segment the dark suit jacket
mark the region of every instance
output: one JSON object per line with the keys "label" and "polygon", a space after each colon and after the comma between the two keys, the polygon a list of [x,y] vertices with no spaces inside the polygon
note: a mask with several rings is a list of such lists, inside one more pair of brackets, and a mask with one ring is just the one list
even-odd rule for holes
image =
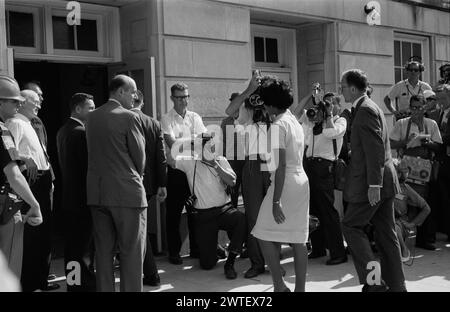
{"label": "dark suit jacket", "polygon": [[88,153],[87,198],[88,205],[101,206],[132,207],[147,207],[146,195],[143,183],[143,178],[145,162],[145,141],[139,116],[113,101],[109,101],[88,115],[86,126]]}
{"label": "dark suit jacket", "polygon": [[87,163],[88,159],[87,152],[86,134],[85,127],[73,119],[69,119],[59,130],[57,134],[57,144],[58,158],[61,170],[63,190],[63,209],[69,211],[80,211],[86,208],[86,185]]}
{"label": "dark suit jacket", "polygon": [[368,191],[369,185],[381,185],[381,198],[385,199],[393,197],[398,193],[400,189],[395,169],[393,165],[387,125],[383,112],[379,106],[366,96],[358,104],[355,109],[354,115],[352,120],[350,141],[351,151],[351,159],[346,174],[346,183],[344,191],[344,197],[346,201],[353,203],[359,203],[368,202]]}
{"label": "dark suit jacket", "polygon": [[145,139],[146,163],[144,173],[144,186],[148,198],[156,194],[158,187],[166,187],[167,183],[167,162],[165,153],[163,133],[162,133],[160,125],[158,121],[145,114],[140,109],[132,109],[132,111],[139,115],[142,123],[143,132]]}

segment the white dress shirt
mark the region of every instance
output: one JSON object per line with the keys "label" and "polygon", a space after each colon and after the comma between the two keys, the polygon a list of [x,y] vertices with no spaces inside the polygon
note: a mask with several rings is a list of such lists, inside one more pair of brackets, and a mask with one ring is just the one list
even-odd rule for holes
{"label": "white dress shirt", "polygon": [[[161,129],[165,135],[169,135],[175,139],[182,139],[191,140],[197,137],[199,134],[207,132],[207,130],[203,123],[202,119],[197,113],[190,111],[186,111],[184,118],[176,112],[174,108],[166,114],[161,118]],[[169,165],[173,168],[175,168],[175,162],[174,157],[179,152],[174,149],[174,155],[172,155],[172,152],[166,143],[166,151],[167,161]],[[188,141],[187,144],[191,144]]]}
{"label": "white dress shirt", "polygon": [[[194,156],[183,156],[181,155],[176,157],[176,168],[182,171],[186,174],[191,192],[194,184],[194,171],[196,171],[195,178],[195,188],[194,192],[197,198],[197,202],[195,204],[195,208],[200,209],[204,209],[222,206],[231,201],[230,196],[226,194],[225,190],[226,186],[222,181],[215,169],[203,163],[199,160],[195,160]],[[232,169],[225,157],[220,156],[216,158],[218,162],[223,169]],[[195,163],[197,163],[196,170],[195,167]]]}
{"label": "white dress shirt", "polygon": [[[313,135],[313,131],[314,123],[307,120],[302,124],[304,129],[305,137],[305,145],[308,146],[306,153],[307,158],[313,157],[317,157],[332,161],[334,161],[340,154],[343,142],[343,138],[345,134],[347,126],[347,122],[345,118],[337,116],[333,117],[334,124],[334,128],[324,128],[321,134],[317,135]],[[335,155],[333,144],[333,140],[336,140],[337,151]]]}
{"label": "white dress shirt", "polygon": [[84,127],[85,126],[83,122],[80,120],[76,118],[71,116],[70,119],[71,119],[78,122],[78,123]]}
{"label": "white dress shirt", "polygon": [[37,166],[38,170],[49,170],[50,166],[42,146],[40,142],[36,132],[33,128],[29,119],[25,116],[19,113],[14,116],[6,122],[6,126],[11,133],[15,141],[20,156],[22,156],[33,159]]}

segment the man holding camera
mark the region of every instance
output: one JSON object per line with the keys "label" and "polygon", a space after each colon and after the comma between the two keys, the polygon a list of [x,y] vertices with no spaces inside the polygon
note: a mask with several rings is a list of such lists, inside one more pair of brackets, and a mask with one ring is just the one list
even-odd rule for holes
{"label": "man holding camera", "polygon": [[[407,79],[400,81],[392,87],[388,94],[384,97],[384,102],[388,110],[395,115],[396,120],[407,117],[409,114],[409,106],[410,98],[415,95],[423,94],[425,90],[431,90],[430,85],[418,79],[424,70],[424,65],[420,62],[416,60],[411,60],[404,66],[407,74]],[[395,110],[392,104],[395,103]]]}
{"label": "man holding camera", "polygon": [[211,150],[212,145],[208,142],[212,137],[203,136],[200,140],[202,140],[202,150],[192,156],[182,155],[176,157],[175,167],[186,174],[192,194],[186,204],[190,216],[195,220],[195,237],[198,248],[200,265],[203,270],[210,270],[215,266],[218,260],[216,249],[219,230],[225,230],[230,238],[229,253],[224,268],[226,279],[234,279],[238,276],[233,266],[235,259],[241,251],[246,234],[245,215],[234,207],[225,187],[234,187],[236,180],[236,176],[226,158],[214,154]]}
{"label": "man holding camera", "polygon": [[[410,103],[411,117],[402,119],[396,122],[393,129],[390,134],[390,141],[392,149],[397,149],[400,156],[407,156],[418,157],[424,160],[428,160],[431,168],[431,161],[441,148],[442,140],[438,125],[434,120],[424,117],[426,106],[425,98],[421,95],[416,95],[411,97]],[[436,227],[434,217],[435,212],[433,210],[431,214],[419,228],[416,243],[418,247],[429,250],[435,250],[433,243],[435,241]],[[430,199],[429,193],[430,191],[430,181],[415,181],[410,183],[412,188],[428,202]],[[421,168],[415,168],[421,170]]]}
{"label": "man holding camera", "polygon": [[334,162],[340,153],[347,125],[346,119],[338,116],[333,116],[333,95],[325,97],[325,101],[321,99],[320,93],[314,92],[314,107],[306,111],[307,119],[303,125],[305,132],[306,157],[305,170],[308,176],[310,183],[310,204],[311,214],[316,215],[320,221],[320,225],[318,229],[311,234],[312,252],[308,258],[318,258],[326,255],[326,247],[328,247],[330,254],[330,259],[325,263],[328,265],[335,265],[343,263],[347,261],[339,215],[334,206]]}
{"label": "man holding camera", "polygon": [[[161,118],[161,126],[167,147],[166,152],[168,167],[167,196],[166,203],[167,207],[166,214],[166,227],[169,258],[169,262],[176,265],[182,264],[182,260],[180,254],[182,243],[180,235],[180,226],[181,216],[186,199],[191,195],[190,190],[185,173],[176,168],[174,156],[180,153],[180,148],[189,148],[194,138],[207,131],[203,123],[202,119],[197,113],[187,110],[189,99],[189,93],[188,86],[183,83],[176,83],[171,88],[171,94],[170,98],[174,105],[173,109]],[[198,253],[194,231],[193,218],[188,214],[188,220],[190,251],[190,256],[194,258],[198,258]]]}

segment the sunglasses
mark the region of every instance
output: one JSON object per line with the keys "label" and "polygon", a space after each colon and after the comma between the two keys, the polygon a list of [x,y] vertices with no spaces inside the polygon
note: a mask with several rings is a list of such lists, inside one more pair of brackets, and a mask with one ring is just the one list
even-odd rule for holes
{"label": "sunglasses", "polygon": [[437,99],[433,97],[430,97],[425,100],[427,101],[433,101],[437,100]]}

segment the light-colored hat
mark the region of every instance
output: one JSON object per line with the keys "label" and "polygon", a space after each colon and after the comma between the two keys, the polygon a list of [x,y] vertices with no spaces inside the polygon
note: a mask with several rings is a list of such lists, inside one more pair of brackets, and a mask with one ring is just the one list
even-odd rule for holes
{"label": "light-colored hat", "polygon": [[17,82],[14,78],[8,76],[2,75],[0,75],[0,99],[13,100],[22,101],[26,100],[20,95],[20,90],[19,86]]}
{"label": "light-colored hat", "polygon": [[436,96],[435,92],[434,92],[431,90],[425,90],[424,92],[423,90],[423,95],[425,99],[426,100],[431,97],[435,97]]}

